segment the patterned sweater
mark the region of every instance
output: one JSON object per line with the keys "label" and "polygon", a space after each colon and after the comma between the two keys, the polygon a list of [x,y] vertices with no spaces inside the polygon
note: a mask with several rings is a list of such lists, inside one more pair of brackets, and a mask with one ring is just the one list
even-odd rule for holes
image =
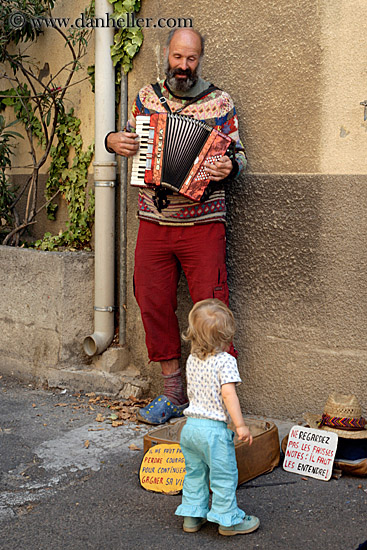
{"label": "patterned sweater", "polygon": [[[215,221],[224,222],[226,210],[224,188],[214,191],[206,201],[201,203],[195,202],[174,191],[169,197],[169,205],[159,213],[153,201],[155,190],[148,188],[140,188],[139,195],[139,218],[161,224],[168,225],[190,225]],[[233,102],[229,94],[217,89],[195,103],[188,106],[182,113],[204,121],[209,125],[230,136],[236,143],[236,149],[237,173],[232,175],[236,178],[246,166],[247,162],[243,145],[239,139],[238,126],[238,120]],[[135,128],[135,116],[140,115],[147,115],[157,112],[166,112],[161,104],[151,85],[147,85],[140,90],[134,102],[128,126],[131,130]],[[172,113],[180,108],[191,99],[191,96],[180,97],[172,94],[162,81],[160,81],[162,95],[166,98]],[[199,83],[202,88],[204,82],[200,79]],[[227,179],[223,182],[223,186],[227,183]]]}

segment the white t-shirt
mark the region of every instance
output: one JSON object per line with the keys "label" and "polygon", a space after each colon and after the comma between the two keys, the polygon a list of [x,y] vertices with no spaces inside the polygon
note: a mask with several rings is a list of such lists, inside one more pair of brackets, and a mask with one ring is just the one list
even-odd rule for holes
{"label": "white t-shirt", "polygon": [[238,371],[236,359],[225,351],[215,355],[209,356],[206,360],[202,360],[192,354],[188,357],[186,368],[187,386],[187,390],[189,401],[189,406],[184,412],[185,416],[196,418],[204,418],[227,422],[228,423],[230,419],[223,400],[221,392],[221,385],[228,383],[240,383],[241,379]]}

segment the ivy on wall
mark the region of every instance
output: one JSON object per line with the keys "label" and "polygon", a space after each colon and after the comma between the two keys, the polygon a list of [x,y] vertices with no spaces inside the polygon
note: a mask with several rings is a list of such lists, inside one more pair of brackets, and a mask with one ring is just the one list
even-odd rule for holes
{"label": "ivy on wall", "polygon": [[[114,44],[111,49],[111,55],[114,66],[120,69],[118,74],[121,74],[120,70],[126,74],[132,69],[132,63],[134,56],[138,53],[143,41],[143,34],[141,28],[137,27],[122,27],[115,33],[114,40]],[[108,0],[112,5],[114,10],[113,17],[116,20],[120,19],[126,21],[128,13],[138,13],[141,7],[141,0]]]}
{"label": "ivy on wall", "polygon": [[[93,156],[93,145],[88,146],[87,151],[83,151],[83,141],[80,131],[81,120],[74,116],[75,111],[71,108],[70,112],[61,114],[56,132],[58,140],[57,145],[52,147],[50,153],[52,160],[49,171],[49,175],[46,185],[45,196],[49,199],[53,197],[58,190],[62,194],[67,206],[68,218],[65,231],[60,231],[58,235],[53,235],[48,231],[43,238],[35,242],[35,247],[45,250],[53,250],[63,247],[70,249],[88,248],[92,235],[92,228],[94,216],[94,194],[91,189],[87,195],[86,191],[88,182],[88,169]],[[56,205],[51,202],[48,206],[48,218],[55,220]],[[71,148],[75,151],[71,165],[68,161]]]}
{"label": "ivy on wall", "polygon": [[[0,4],[0,19],[2,27],[0,38],[0,60],[3,64],[4,70],[2,77],[9,87],[0,93],[0,111],[11,108],[16,120],[23,128],[27,140],[30,160],[30,173],[22,179],[17,189],[11,189],[15,196],[2,202],[0,216],[2,223],[0,236],[3,244],[16,246],[25,245],[24,236],[29,227],[37,222],[39,213],[45,208],[54,220],[57,206],[52,204],[56,196],[63,196],[67,204],[69,218],[66,237],[58,236],[59,245],[81,248],[90,241],[93,209],[93,200],[86,201],[85,192],[88,169],[92,154],[90,147],[86,153],[81,150],[80,121],[75,118],[72,110],[67,111],[66,95],[70,88],[88,78],[82,71],[82,60],[87,50],[90,29],[73,29],[65,30],[57,26],[53,27],[52,32],[56,32],[64,44],[66,52],[66,63],[54,73],[47,61],[41,69],[38,59],[30,54],[28,49],[15,47],[23,44],[35,42],[43,32],[42,22],[51,17],[55,2],[47,0],[12,0],[12,2]],[[52,159],[50,176],[57,185],[53,185],[48,181],[46,187],[46,195],[42,201],[40,195],[40,178],[41,170],[50,158]],[[10,167],[4,158],[4,148],[0,148],[0,165]],[[77,169],[81,184],[76,186],[74,174]],[[55,148],[59,148],[60,158],[55,163]],[[92,10],[89,6],[85,11],[86,16],[91,16]],[[46,238],[42,247],[49,250]],[[4,196],[4,189],[10,190],[4,186],[0,195]],[[4,130],[0,139],[4,143]],[[73,139],[66,141],[71,134]]]}
{"label": "ivy on wall", "polygon": [[[31,25],[35,18],[51,17],[56,0],[12,0],[12,3],[0,3],[0,20],[4,22],[0,39],[0,61],[7,63],[10,71],[4,75],[11,85],[8,89],[0,93],[0,111],[12,107],[18,123],[22,124],[29,142],[32,165],[31,174],[17,190],[12,187],[5,172],[10,166],[11,146],[9,141],[17,136],[2,123],[0,130],[0,165],[2,176],[0,180],[0,243],[18,246],[24,244],[21,238],[27,228],[37,222],[37,216],[45,207],[49,220],[56,220],[57,206],[54,199],[59,196],[66,201],[68,216],[65,230],[56,235],[49,233],[35,243],[36,247],[46,250],[54,250],[63,247],[78,249],[88,247],[91,239],[94,211],[94,197],[92,192],[87,193],[88,170],[93,154],[93,145],[89,146],[87,151],[83,151],[83,140],[80,132],[81,122],[74,114],[73,109],[66,110],[65,96],[70,86],[89,78],[93,86],[94,69],[90,66],[84,74],[81,61],[87,50],[91,29],[71,29],[67,31],[56,27],[51,30],[59,32],[72,58],[53,77],[47,62],[42,70],[34,70],[38,66],[37,59],[32,59],[25,53],[18,52],[14,54],[14,45],[35,41],[42,32],[41,26]],[[116,70],[116,86],[120,82],[122,72],[126,74],[132,67],[132,60],[139,50],[143,41],[142,30],[137,27],[122,27],[115,33],[114,44],[111,49],[111,57]],[[114,10],[113,17],[117,20],[140,10],[141,0],[109,0]],[[51,162],[45,192],[45,202],[39,207],[37,203],[40,170],[48,158]],[[84,12],[88,18],[94,16],[93,2]],[[25,212],[19,212],[20,197],[25,197]],[[20,27],[15,26],[14,12],[23,23]],[[40,155],[36,145],[42,149]]]}

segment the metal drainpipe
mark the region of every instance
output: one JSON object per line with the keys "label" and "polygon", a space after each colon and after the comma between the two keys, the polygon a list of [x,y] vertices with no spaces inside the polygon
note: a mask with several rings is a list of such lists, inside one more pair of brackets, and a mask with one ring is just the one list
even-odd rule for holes
{"label": "metal drainpipe", "polygon": [[[84,350],[89,357],[102,353],[112,342],[114,335],[114,277],[115,217],[115,196],[116,166],[115,155],[108,153],[104,146],[104,138],[107,133],[115,129],[115,77],[110,52],[110,47],[113,43],[114,29],[97,27],[95,31],[95,159],[94,164],[95,200],[95,302],[94,311],[94,333],[84,339]],[[107,0],[96,0],[95,5],[96,18],[102,18],[106,21],[106,13],[112,14],[113,9]]]}
{"label": "metal drainpipe", "polygon": [[[126,293],[127,263],[127,228],[126,224],[127,214],[127,181],[128,159],[125,157],[121,157],[120,162],[120,250],[120,272],[119,295],[119,302],[120,306],[119,313],[119,345],[126,345]],[[128,102],[127,75],[122,75],[121,80],[120,105],[120,124],[123,129],[128,121]]]}

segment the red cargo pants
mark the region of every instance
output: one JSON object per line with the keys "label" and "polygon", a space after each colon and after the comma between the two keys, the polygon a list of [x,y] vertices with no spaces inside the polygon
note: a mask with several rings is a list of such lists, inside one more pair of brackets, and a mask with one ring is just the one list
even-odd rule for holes
{"label": "red cargo pants", "polygon": [[139,306],[146,335],[146,344],[150,360],[157,362],[179,358],[181,354],[181,337],[176,313],[177,305],[177,289],[181,267],[187,278],[190,294],[194,303],[207,298],[218,298],[228,305],[228,297],[227,274],[225,262],[226,247],[225,236],[225,227],[223,223],[217,222],[191,226],[165,226],[141,220],[138,235],[135,253],[134,292]]}

